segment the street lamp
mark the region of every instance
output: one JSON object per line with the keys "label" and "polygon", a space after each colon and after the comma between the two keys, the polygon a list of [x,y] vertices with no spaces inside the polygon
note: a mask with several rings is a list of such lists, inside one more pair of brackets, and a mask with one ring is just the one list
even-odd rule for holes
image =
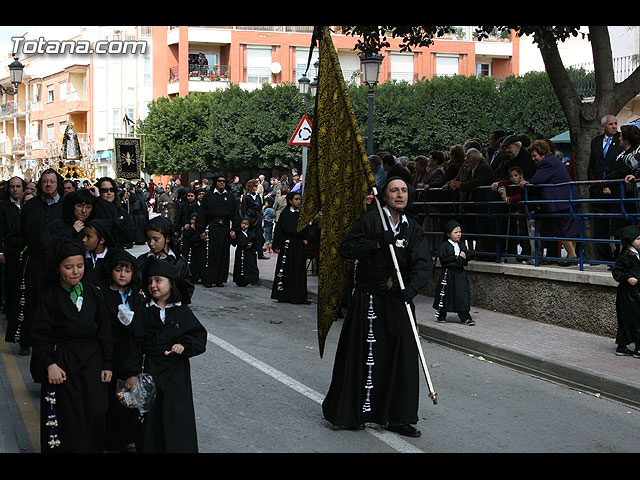
{"label": "street lamp", "polygon": [[380,66],[384,57],[378,53],[373,53],[371,54],[363,54],[360,56],[361,64],[361,68],[363,75],[363,82],[369,86],[368,97],[368,122],[367,145],[367,151],[368,155],[373,155],[373,110],[374,87],[379,81]]}
{"label": "street lamp", "polygon": [[18,85],[22,82],[24,65],[23,65],[18,61],[17,57],[14,57],[14,61],[8,66],[10,71],[10,80],[14,87],[12,88],[6,88],[0,85],[0,93],[4,93],[10,95],[14,95],[18,93]]}

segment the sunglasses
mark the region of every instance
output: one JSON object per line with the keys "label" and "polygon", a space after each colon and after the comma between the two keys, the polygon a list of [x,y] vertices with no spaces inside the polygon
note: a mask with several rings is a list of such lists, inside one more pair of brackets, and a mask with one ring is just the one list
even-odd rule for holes
{"label": "sunglasses", "polygon": [[110,192],[115,193],[116,190],[115,189],[111,187],[112,188],[100,188],[100,193],[105,193]]}

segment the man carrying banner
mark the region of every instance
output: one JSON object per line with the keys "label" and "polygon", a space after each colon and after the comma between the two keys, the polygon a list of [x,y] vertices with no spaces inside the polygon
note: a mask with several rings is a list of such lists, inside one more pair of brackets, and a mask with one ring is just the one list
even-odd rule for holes
{"label": "man carrying banner", "polygon": [[[355,287],[339,339],[330,389],[322,405],[325,418],[336,427],[361,429],[368,423],[376,423],[404,436],[417,437],[421,434],[413,425],[417,423],[419,379],[418,351],[405,302],[415,311],[412,299],[428,283],[432,270],[432,261],[424,234],[417,222],[403,213],[408,201],[409,185],[401,177],[393,177],[386,180],[380,194],[388,229],[384,229],[379,211],[372,209],[360,218],[340,245],[340,256],[356,260]],[[389,244],[393,246],[405,288],[401,290],[390,249]]]}

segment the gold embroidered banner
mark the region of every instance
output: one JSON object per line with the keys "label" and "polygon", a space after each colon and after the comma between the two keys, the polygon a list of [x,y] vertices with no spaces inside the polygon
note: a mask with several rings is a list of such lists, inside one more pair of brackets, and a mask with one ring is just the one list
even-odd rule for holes
{"label": "gold embroidered banner", "polygon": [[375,183],[368,163],[368,159],[340,66],[338,56],[332,41],[328,26],[323,28],[319,49],[318,83],[312,133],[307,166],[304,178],[304,189],[299,226],[300,230],[319,215],[321,233],[318,266],[318,297],[317,316],[318,338],[321,358],[324,351],[326,337],[332,324],[336,320],[348,283],[348,277],[352,271],[353,262],[342,258],[339,253],[340,244],[358,218],[365,213],[365,198]]}
{"label": "gold embroidered banner", "polygon": [[123,137],[116,137],[114,140],[115,144],[114,149],[116,178],[131,180],[140,179],[141,169],[141,144],[139,138]]}

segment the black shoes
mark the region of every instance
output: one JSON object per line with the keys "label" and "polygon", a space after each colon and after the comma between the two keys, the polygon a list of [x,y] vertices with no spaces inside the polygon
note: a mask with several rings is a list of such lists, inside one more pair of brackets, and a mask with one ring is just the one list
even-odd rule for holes
{"label": "black shoes", "polygon": [[634,352],[630,350],[625,346],[618,346],[615,352],[616,357],[617,356],[636,356],[636,358],[640,358],[640,351],[639,353],[637,348],[635,352]]}
{"label": "black shoes", "polygon": [[389,425],[385,428],[392,432],[405,436],[409,437],[416,438],[421,436],[421,432],[412,426],[407,424],[401,425]]}

